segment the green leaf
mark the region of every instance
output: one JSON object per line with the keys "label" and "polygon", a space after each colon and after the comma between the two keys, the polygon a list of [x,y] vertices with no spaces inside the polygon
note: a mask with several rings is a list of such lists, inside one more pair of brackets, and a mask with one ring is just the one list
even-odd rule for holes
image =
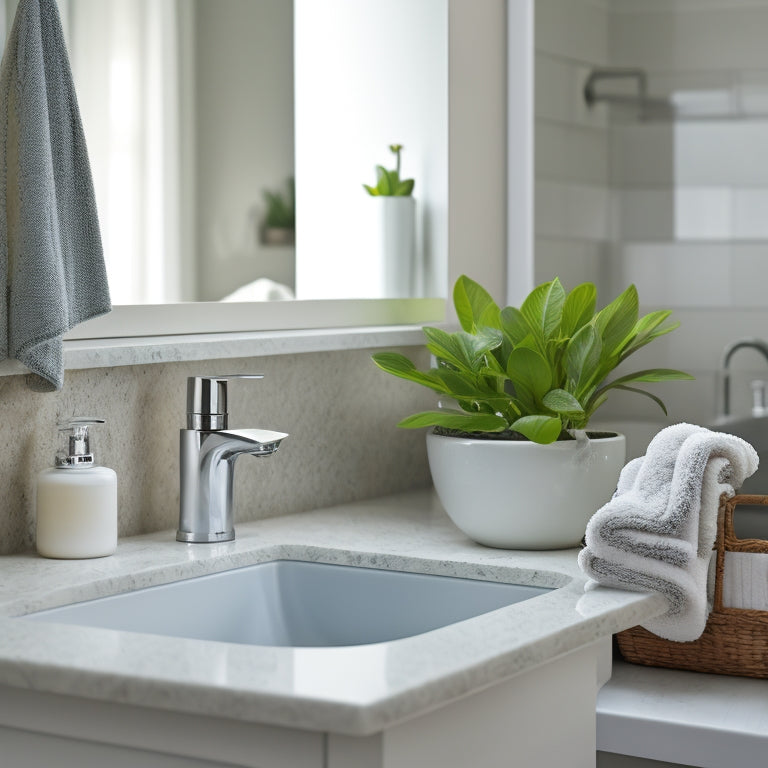
{"label": "green leaf", "polygon": [[614,388],[622,390],[636,393],[647,397],[654,401],[660,408],[663,412],[665,416],[668,415],[665,405],[660,398],[644,390],[623,385],[619,385]]}
{"label": "green leaf", "polygon": [[602,388],[604,390],[615,387],[621,384],[639,382],[657,382],[679,380],[694,380],[694,377],[687,373],[673,369],[648,369],[625,375],[614,380]]}
{"label": "green leaf", "polygon": [[520,433],[533,442],[541,444],[548,444],[556,441],[562,432],[562,423],[560,418],[541,415],[532,415],[528,416],[524,416],[514,421],[510,426],[511,429]]}
{"label": "green leaf", "polygon": [[399,182],[395,188],[394,195],[397,196],[411,196],[415,183],[413,179],[407,179]]}
{"label": "green leaf", "polygon": [[591,320],[594,315],[596,303],[597,292],[594,283],[584,283],[575,287],[567,296],[564,303],[561,324],[561,336],[570,338],[574,333]]}
{"label": "green leaf", "polygon": [[542,399],[543,404],[549,409],[557,413],[569,416],[580,415],[584,415],[584,410],[580,402],[570,393],[562,389],[553,389],[546,393]]}
{"label": "green leaf", "polygon": [[405,428],[418,428],[428,426],[437,426],[469,432],[500,432],[508,428],[508,423],[503,417],[493,414],[470,413],[449,409],[441,409],[441,410],[418,413],[403,419],[397,426]]}
{"label": "green leaf", "polygon": [[369,186],[370,185],[364,184],[362,185],[371,196],[379,196],[379,192],[377,188]]}
{"label": "green leaf", "polygon": [[555,333],[560,326],[565,298],[565,291],[557,277],[553,281],[540,285],[531,292],[520,307],[520,311],[530,327],[542,344]]}
{"label": "green leaf", "polygon": [[451,334],[437,328],[424,327],[423,331],[428,340],[427,347],[435,356],[446,361],[462,370],[470,372],[477,372],[483,363],[484,355],[501,344],[502,340],[501,332],[490,329],[483,329],[481,333],[474,335],[461,331]]}
{"label": "green leaf", "polygon": [[512,346],[518,345],[523,339],[532,334],[532,329],[523,315],[520,310],[514,307],[505,307],[501,312],[501,327],[505,335],[509,340]]}
{"label": "green leaf", "polygon": [[399,353],[391,352],[375,353],[372,357],[375,364],[384,371],[401,378],[415,382],[441,393],[446,393],[442,381],[435,376],[435,372],[424,373],[418,370],[410,359]]}
{"label": "green leaf", "polygon": [[390,173],[384,167],[379,165],[380,166],[376,166],[376,170],[378,178],[377,187],[380,196],[392,196],[392,189],[390,177]]}
{"label": "green leaf", "polygon": [[677,322],[661,327],[662,323],[668,318],[671,313],[669,310],[661,310],[647,314],[641,318],[636,324],[631,337],[629,341],[622,351],[621,356],[622,361],[631,354],[655,339],[668,333],[679,327],[679,323]]}
{"label": "green leaf", "polygon": [[[477,283],[466,276],[462,274],[455,283],[453,294],[453,299],[459,321],[464,331],[472,334],[484,313],[490,308],[500,312],[499,308],[489,293]],[[497,327],[490,323],[481,323]]]}
{"label": "green leaf", "polygon": [[530,392],[535,400],[540,400],[550,389],[552,385],[552,372],[548,363],[541,354],[534,350],[523,347],[518,347],[511,352],[508,361],[507,374],[517,390],[522,386],[525,391]]}
{"label": "green leaf", "polygon": [[625,389],[643,394],[658,402],[665,411],[664,407],[656,397],[645,391],[628,387],[627,384],[641,382],[656,382],[680,380],[694,380],[694,376],[674,369],[648,369],[620,377],[603,386],[595,392],[588,405],[588,412],[590,416],[604,400],[606,393],[613,389]]}
{"label": "green leaf", "polygon": [[637,291],[634,285],[630,285],[627,289],[596,315],[594,323],[601,336],[602,341],[603,357],[607,358],[618,354],[638,321],[639,303]]}
{"label": "green leaf", "polygon": [[490,328],[498,330],[501,330],[502,326],[501,317],[501,309],[494,303],[486,307],[481,314],[477,322],[478,328]]}
{"label": "green leaf", "polygon": [[444,388],[444,392],[460,402],[462,407],[467,406],[467,410],[478,411],[485,410],[492,413],[503,412],[510,408],[510,397],[504,393],[503,388],[499,390],[489,386],[482,376],[475,376],[446,369],[439,369],[434,372],[434,376],[441,381]]}
{"label": "green leaf", "polygon": [[579,394],[583,388],[588,384],[600,361],[602,349],[602,344],[598,332],[591,323],[578,330],[568,343],[563,358],[563,364],[566,375],[566,386],[573,392]]}

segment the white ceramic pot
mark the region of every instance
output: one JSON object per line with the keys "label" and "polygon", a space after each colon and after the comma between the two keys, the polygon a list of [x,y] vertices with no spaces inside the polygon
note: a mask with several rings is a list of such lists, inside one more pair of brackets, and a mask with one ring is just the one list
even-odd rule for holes
{"label": "white ceramic pot", "polygon": [[412,197],[377,196],[369,199],[375,215],[374,232],[374,261],[378,274],[378,283],[382,298],[408,298],[414,296],[414,285],[416,242],[416,200]]}
{"label": "white ceramic pot", "polygon": [[620,435],[590,440],[588,446],[579,445],[576,441],[560,441],[546,446],[526,441],[482,440],[436,435],[430,432],[427,436],[428,458],[434,484],[442,505],[455,524],[473,540],[488,546],[510,549],[558,549],[578,546],[584,534],[589,518],[611,498],[625,460],[625,437]]}

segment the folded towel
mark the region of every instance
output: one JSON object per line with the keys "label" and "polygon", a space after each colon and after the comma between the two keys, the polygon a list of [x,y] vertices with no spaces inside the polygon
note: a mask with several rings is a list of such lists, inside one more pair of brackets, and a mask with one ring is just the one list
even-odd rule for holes
{"label": "folded towel", "polygon": [[579,555],[579,566],[598,584],[632,590],[658,592],[667,598],[670,607],[665,614],[644,624],[645,629],[667,639],[681,641],[695,640],[703,632],[710,609],[707,592],[707,577],[717,530],[717,515],[722,493],[730,497],[758,467],[758,457],[753,447],[741,438],[688,424],[678,424],[660,431],[651,442],[645,456],[629,462],[622,471],[615,495],[588,522],[585,547]]}
{"label": "folded towel", "polygon": [[110,311],[111,307],[88,156],[60,22],[55,0],[20,0],[0,70],[0,298],[0,359],[16,358],[35,374],[30,385],[43,392],[61,388],[63,384],[63,334],[79,323]]}

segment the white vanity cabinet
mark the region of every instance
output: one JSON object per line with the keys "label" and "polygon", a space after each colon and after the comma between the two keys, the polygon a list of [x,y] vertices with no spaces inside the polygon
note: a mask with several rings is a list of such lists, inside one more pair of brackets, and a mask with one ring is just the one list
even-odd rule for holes
{"label": "white vanity cabinet", "polygon": [[9,768],[38,768],[42,765],[54,765],[58,768],[193,768],[224,768],[229,765],[250,768],[468,768],[559,766],[590,768],[595,765],[595,701],[598,688],[598,662],[611,650],[608,644],[594,643],[527,672],[371,735],[336,734],[242,722],[222,718],[185,714],[0,686],[0,764]]}

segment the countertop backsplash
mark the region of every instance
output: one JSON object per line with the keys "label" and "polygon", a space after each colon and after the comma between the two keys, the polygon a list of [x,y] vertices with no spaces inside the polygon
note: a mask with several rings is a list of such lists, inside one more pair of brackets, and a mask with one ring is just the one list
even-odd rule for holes
{"label": "countertop backsplash", "polygon": [[[434,398],[424,389],[382,374],[372,363],[367,349],[242,359],[173,363],[67,371],[63,391],[46,395],[29,391],[22,375],[0,377],[0,422],[3,426],[0,448],[0,484],[6,500],[0,518],[0,555],[23,551],[34,546],[34,483],[36,472],[52,465],[56,447],[56,424],[71,415],[96,416],[107,420],[93,435],[98,462],[117,471],[119,535],[124,537],[176,527],[178,521],[179,429],[186,426],[186,381],[188,376],[248,372],[264,373],[264,380],[232,382],[229,389],[230,428],[268,428],[289,433],[278,455],[266,459],[244,456],[238,460],[235,475],[235,522],[298,512],[428,486],[430,481],[423,430],[398,430],[395,423],[416,410],[434,407]],[[403,352],[424,356],[418,365],[429,365],[426,350],[409,348]]]}

